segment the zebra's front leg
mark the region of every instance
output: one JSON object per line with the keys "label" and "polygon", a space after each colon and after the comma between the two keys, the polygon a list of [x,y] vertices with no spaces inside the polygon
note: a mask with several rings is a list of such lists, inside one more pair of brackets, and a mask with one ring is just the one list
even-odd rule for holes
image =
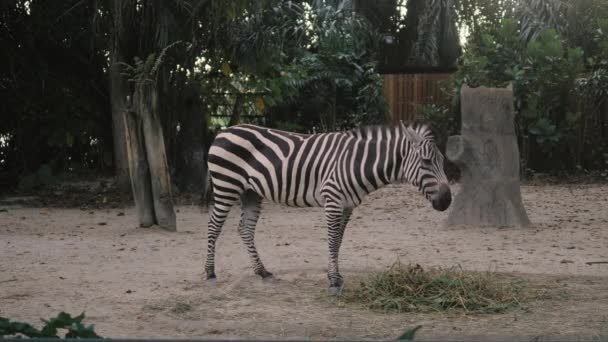
{"label": "zebra's front leg", "polygon": [[241,198],[242,204],[242,208],[241,219],[239,225],[239,233],[246,247],[254,269],[254,273],[265,279],[272,277],[272,273],[268,272],[265,268],[258,254],[255,244],[255,229],[258,221],[261,208],[261,197],[254,192],[250,190],[244,193]]}
{"label": "zebra's front leg", "polygon": [[328,226],[328,235],[329,257],[328,271],[329,287],[329,293],[332,295],[338,295],[341,293],[343,286],[343,279],[339,271],[339,252],[343,238],[346,226],[352,212],[352,208],[342,208],[336,204],[326,204],[325,208],[326,218]]}

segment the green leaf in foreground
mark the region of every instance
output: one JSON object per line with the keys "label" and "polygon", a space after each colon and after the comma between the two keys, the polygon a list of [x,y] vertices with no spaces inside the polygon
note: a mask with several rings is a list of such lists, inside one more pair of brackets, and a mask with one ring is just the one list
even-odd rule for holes
{"label": "green leaf in foreground", "polygon": [[407,329],[401,336],[396,339],[398,340],[413,340],[416,333],[416,332],[423,326],[419,325],[412,328]]}
{"label": "green leaf in foreground", "polygon": [[102,338],[94,332],[94,325],[85,326],[81,323],[85,316],[83,313],[73,318],[69,313],[61,312],[57,316],[52,318],[47,321],[43,320],[45,324],[41,331],[27,323],[10,321],[9,319],[0,317],[0,337],[11,336],[18,336],[22,335],[27,337],[36,338],[60,338],[57,335],[59,329],[63,329],[67,330],[65,338]]}

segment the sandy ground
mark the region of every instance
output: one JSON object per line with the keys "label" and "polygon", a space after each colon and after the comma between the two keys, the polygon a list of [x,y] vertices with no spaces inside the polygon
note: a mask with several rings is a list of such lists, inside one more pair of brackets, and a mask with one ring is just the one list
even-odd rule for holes
{"label": "sandy ground", "polygon": [[384,314],[350,306],[339,306],[326,296],[326,232],[321,209],[288,208],[266,203],[256,234],[258,249],[268,269],[276,275],[278,281],[264,282],[253,275],[245,249],[236,232],[238,210],[233,210],[218,244],[217,268],[218,282],[213,288],[202,281],[205,250],[207,211],[196,206],[178,206],[178,233],[173,233],[154,228],[138,229],[133,208],[95,210],[31,208],[4,205],[0,215],[0,316],[36,323],[63,310],[75,314],[85,311],[88,323],[94,323],[99,334],[106,337],[299,338],[394,338],[407,327],[422,325],[417,337],[492,335],[514,336],[585,335],[608,334],[608,264],[586,264],[597,261],[608,261],[608,185],[603,185],[522,186],[524,202],[534,226],[526,229],[505,229],[470,227],[447,228],[443,225],[448,214],[433,211],[422,197],[406,186],[391,186],[372,193],[354,213],[348,227],[341,253],[341,269],[348,285],[358,275],[388,267],[398,259],[403,263],[419,263],[424,267],[461,265],[464,269],[515,273],[529,279],[534,286],[547,289],[547,294],[527,304],[525,309],[504,314],[473,316],[452,313],[422,314]]}

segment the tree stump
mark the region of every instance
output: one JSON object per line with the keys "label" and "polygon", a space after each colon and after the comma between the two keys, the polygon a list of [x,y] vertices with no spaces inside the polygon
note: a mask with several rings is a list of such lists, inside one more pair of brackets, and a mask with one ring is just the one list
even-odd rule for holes
{"label": "tree stump", "polygon": [[522,202],[520,190],[520,179],[519,152],[514,127],[513,88],[470,88],[465,85],[461,90],[461,102],[462,126],[461,135],[448,137],[446,156],[460,168],[462,189],[454,201],[448,219],[448,225],[474,225],[508,227],[517,226],[524,227],[530,224],[529,220]]}
{"label": "tree stump", "polygon": [[159,226],[167,230],[176,231],[176,218],[171,191],[171,183],[161,123],[157,108],[157,101],[156,84],[152,82],[144,82],[138,82],[134,98],[135,105],[143,123],[144,143],[150,175],[154,212],[156,217],[156,221]]}
{"label": "tree stump", "polygon": [[157,111],[156,83],[143,81],[137,83],[133,99],[133,109],[127,109],[124,114],[125,131],[127,146],[127,156],[133,194],[140,226],[147,227],[157,223],[161,228],[176,232],[176,218],[171,191],[171,183],[165,149],[162,127]]}
{"label": "tree stump", "polygon": [[134,112],[130,110],[126,110],[124,114],[126,140],[127,146],[127,157],[131,184],[135,205],[138,216],[139,223],[141,227],[149,227],[156,223],[156,221],[153,204],[150,175],[144,144],[142,121],[140,117]]}

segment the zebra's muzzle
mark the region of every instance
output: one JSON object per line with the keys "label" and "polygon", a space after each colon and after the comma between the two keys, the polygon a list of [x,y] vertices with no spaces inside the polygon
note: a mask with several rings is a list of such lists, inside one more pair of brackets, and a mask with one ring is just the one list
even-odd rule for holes
{"label": "zebra's muzzle", "polygon": [[433,195],[431,199],[432,205],[435,210],[442,211],[446,210],[450,206],[452,199],[451,192],[449,186],[445,184],[440,184],[437,192]]}

